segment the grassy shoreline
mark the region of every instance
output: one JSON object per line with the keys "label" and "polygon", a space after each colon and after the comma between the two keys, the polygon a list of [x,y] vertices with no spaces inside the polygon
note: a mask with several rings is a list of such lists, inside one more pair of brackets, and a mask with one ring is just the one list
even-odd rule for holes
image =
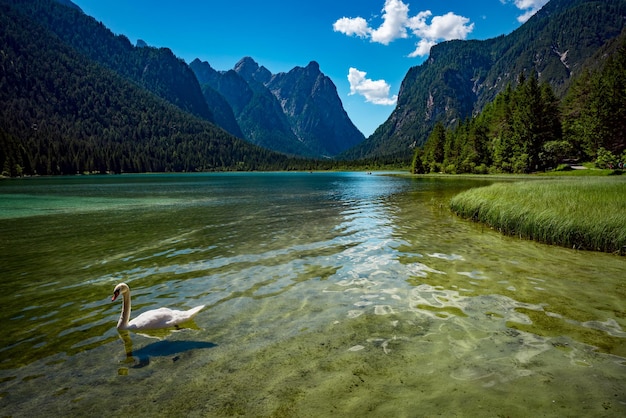
{"label": "grassy shoreline", "polygon": [[489,186],[471,189],[458,194],[450,202],[451,210],[462,217],[483,223],[505,234],[546,243],[578,249],[624,254],[626,247],[626,179],[619,177],[567,177],[535,178],[530,181],[495,183]]}

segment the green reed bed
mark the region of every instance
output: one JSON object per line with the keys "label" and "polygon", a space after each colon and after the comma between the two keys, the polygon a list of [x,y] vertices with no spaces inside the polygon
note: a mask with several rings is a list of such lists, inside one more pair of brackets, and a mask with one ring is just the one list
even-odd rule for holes
{"label": "green reed bed", "polygon": [[486,224],[503,233],[530,239],[545,243],[566,246],[571,248],[609,252],[617,252],[623,255],[626,250],[626,179],[622,178],[567,178],[525,181],[513,183],[497,183],[486,187],[471,189],[461,193],[451,200],[450,207],[459,216]]}

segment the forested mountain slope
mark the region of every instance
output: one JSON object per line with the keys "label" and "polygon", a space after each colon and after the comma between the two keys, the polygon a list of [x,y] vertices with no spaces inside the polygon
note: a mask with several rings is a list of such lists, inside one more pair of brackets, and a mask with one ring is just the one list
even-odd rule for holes
{"label": "forested mountain slope", "polygon": [[426,62],[409,70],[400,88],[397,106],[388,119],[362,144],[346,152],[343,156],[350,158],[368,158],[387,155],[405,159],[412,157],[414,147],[422,145],[437,122],[441,122],[446,127],[453,127],[464,119],[479,112],[510,84],[515,83],[520,74],[537,73],[539,83],[548,82],[558,97],[563,97],[572,79],[582,73],[584,65],[594,53],[620,34],[626,22],[626,0],[552,0],[517,30],[508,35],[482,41],[450,41],[434,46]]}
{"label": "forested mountain slope", "polygon": [[289,160],[284,156],[260,148],[233,137],[208,121],[184,111],[144,88],[139,84],[92,60],[69,46],[57,35],[23,13],[10,2],[2,0],[0,4],[0,111],[0,167],[3,175],[48,174],[73,174],[87,172],[119,172],[278,169],[288,168]]}
{"label": "forested mountain slope", "polygon": [[[306,106],[296,123],[284,112],[277,97],[263,84],[273,77],[267,70],[265,80],[244,79],[237,71],[244,71],[243,66],[219,75],[220,89],[205,83],[201,86],[193,70],[167,48],[153,48],[140,41],[136,47],[123,35],[115,35],[101,23],[86,15],[70,0],[0,0],[0,46],[2,71],[0,81],[0,167],[2,175],[43,174],[68,174],[86,172],[116,172],[278,169],[296,166],[301,167],[304,162],[270,152],[275,149],[284,154],[317,158],[335,154],[364,139],[346,115],[332,83],[318,70],[318,77],[329,82],[332,88],[320,95],[320,90],[311,89],[307,92],[317,97],[297,99],[313,102],[321,95],[328,112],[316,113],[312,106]],[[353,130],[330,145],[328,141],[334,131],[346,134],[346,128],[333,124],[338,119]],[[292,94],[307,94],[295,89]],[[327,130],[315,129],[326,125]]]}
{"label": "forested mountain slope", "polygon": [[143,87],[182,109],[195,115],[209,120],[213,119],[194,74],[184,62],[173,55],[169,49],[148,47],[138,48],[133,46],[124,35],[116,36],[100,22],[85,14],[76,7],[68,7],[51,0],[3,0],[14,9],[59,37],[60,41],[77,52]]}
{"label": "forested mountain slope", "polygon": [[558,100],[549,81],[539,83],[535,71],[528,77],[521,73],[514,88],[511,84],[477,115],[447,129],[438,121],[423,147],[416,148],[413,161],[413,171],[417,173],[434,172],[459,173],[526,173],[556,169],[565,170],[570,169],[570,162],[594,162],[596,167],[617,170],[613,174],[621,174],[626,162],[626,30],[621,35],[596,52],[580,75],[574,78],[571,86],[562,100]]}

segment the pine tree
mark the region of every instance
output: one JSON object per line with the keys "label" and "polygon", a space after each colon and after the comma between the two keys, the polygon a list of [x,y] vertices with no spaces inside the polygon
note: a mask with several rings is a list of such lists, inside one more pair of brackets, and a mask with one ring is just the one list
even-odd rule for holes
{"label": "pine tree", "polygon": [[562,102],[562,115],[563,119],[562,123],[563,135],[564,140],[571,144],[572,148],[578,151],[576,157],[581,158],[590,157],[595,154],[594,150],[598,147],[594,143],[597,136],[593,135],[593,127],[589,120],[589,112],[588,108],[590,100],[592,86],[591,81],[592,77],[590,71],[584,71],[578,78],[574,80],[569,92]]}
{"label": "pine tree", "polygon": [[424,145],[424,161],[427,161],[427,171],[434,172],[441,171],[441,167],[444,159],[444,145],[446,141],[446,130],[442,122],[438,122],[434,127],[425,144]]}
{"label": "pine tree", "polygon": [[488,106],[481,116],[489,130],[487,135],[491,138],[491,153],[492,165],[496,171],[510,172],[512,168],[512,159],[514,154],[513,129],[513,108],[512,104],[514,92],[511,85],[508,84],[505,90],[497,96],[494,102]]}
{"label": "pine tree", "polygon": [[565,139],[582,152],[584,158],[596,158],[598,152],[602,147],[616,155],[620,154],[626,150],[626,39],[614,54],[608,57],[601,70],[594,73],[584,72],[574,83],[563,102],[563,134]]}

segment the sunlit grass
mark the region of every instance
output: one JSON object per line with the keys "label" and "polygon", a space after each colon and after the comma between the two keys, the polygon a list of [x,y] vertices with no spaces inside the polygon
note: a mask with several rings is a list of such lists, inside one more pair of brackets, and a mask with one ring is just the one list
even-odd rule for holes
{"label": "sunlit grass", "polygon": [[583,178],[558,178],[510,183],[498,183],[485,187],[468,190],[454,197],[450,203],[451,209],[460,216],[484,223],[506,234],[571,248],[623,253],[626,245],[626,179],[613,177],[609,178],[587,177]]}
{"label": "sunlit grass", "polygon": [[597,177],[619,175],[623,174],[621,170],[603,169],[599,169],[592,166],[581,169],[567,169],[550,171],[545,173],[540,173],[537,175],[544,176],[564,176],[587,177]]}

